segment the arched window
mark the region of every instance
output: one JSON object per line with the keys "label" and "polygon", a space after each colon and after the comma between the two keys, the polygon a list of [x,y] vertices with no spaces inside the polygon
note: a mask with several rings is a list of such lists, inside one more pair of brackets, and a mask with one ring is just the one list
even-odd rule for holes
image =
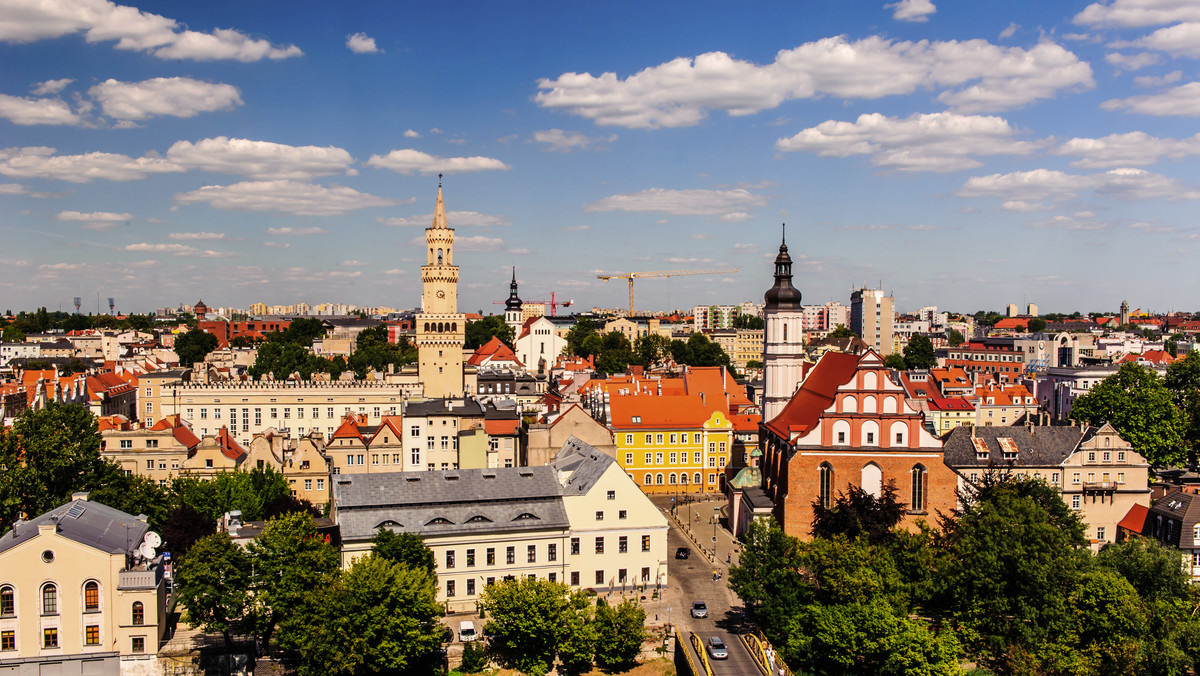
{"label": "arched window", "polygon": [[677,482],[677,477],[676,473],[670,473],[668,477],[668,481],[669,485],[675,485]]}
{"label": "arched window", "polygon": [[456,322],[452,322],[450,325],[450,331],[452,332],[456,332]]}
{"label": "arched window", "polygon": [[424,326],[424,331],[429,333],[430,329],[430,323],[425,321]]}
{"label": "arched window", "polygon": [[437,250],[437,261],[439,265],[442,264],[443,260],[443,251],[440,247]]}
{"label": "arched window", "polygon": [[99,584],[95,581],[90,581],[84,584],[84,607],[85,611],[96,611],[100,609]]}
{"label": "arched window", "polygon": [[689,477],[687,473],[681,473],[679,479],[680,477],[680,483],[684,485],[686,485],[689,483],[688,480]]}
{"label": "arched window", "polygon": [[886,396],[883,397],[882,410],[883,413],[898,413],[898,405],[899,397]]}
{"label": "arched window", "polygon": [[143,625],[145,621],[144,607],[142,602],[134,602],[132,605],[132,625]]}
{"label": "arched window", "polygon": [[877,398],[874,396],[863,396],[863,407],[862,409],[864,413],[877,413]]}
{"label": "arched window", "polygon": [[843,398],[843,413],[857,413],[857,399],[852,395]]}
{"label": "arched window", "polygon": [[58,614],[57,601],[57,587],[52,583],[47,583],[42,588],[42,612],[46,615],[54,615]]}
{"label": "arched window", "polygon": [[890,445],[894,447],[902,447],[906,445],[908,427],[906,423],[902,421],[894,421],[890,428],[891,437],[889,440]]}
{"label": "arched window", "polygon": [[697,472],[694,475],[693,479],[694,479],[693,483],[696,484],[701,484],[702,482],[701,473]]}
{"label": "arched window", "polygon": [[910,510],[917,511],[924,511],[925,507],[925,490],[926,470],[923,465],[918,464],[911,469],[911,483]]}
{"label": "arched window", "polygon": [[844,420],[836,420],[832,427],[833,443],[837,445],[848,445],[850,442],[850,425],[848,421]]}
{"label": "arched window", "polygon": [[872,462],[867,464],[862,468],[860,485],[864,492],[872,495],[876,498],[881,497],[882,485],[882,475],[881,468],[876,464]]}
{"label": "arched window", "polygon": [[10,616],[15,615],[15,589],[11,586],[0,587],[0,616]]}
{"label": "arched window", "polygon": [[819,468],[819,502],[821,506],[827,509],[831,507],[834,476],[833,467],[827,462],[823,462]]}
{"label": "arched window", "polygon": [[873,390],[877,388],[877,384],[878,382],[876,373],[873,371],[869,371],[863,374],[863,389],[868,390]]}
{"label": "arched window", "polygon": [[658,473],[657,475],[656,473],[656,484],[659,485],[663,485],[664,481],[664,476],[662,473]]}
{"label": "arched window", "polygon": [[875,446],[879,445],[879,424],[874,420],[868,420],[863,422],[859,432],[861,436],[859,446]]}
{"label": "arched window", "polygon": [[782,342],[786,343],[788,339],[787,330],[787,324],[785,320],[782,324]]}
{"label": "arched window", "polygon": [[652,474],[648,473],[644,475],[644,485],[648,486],[652,484]]}

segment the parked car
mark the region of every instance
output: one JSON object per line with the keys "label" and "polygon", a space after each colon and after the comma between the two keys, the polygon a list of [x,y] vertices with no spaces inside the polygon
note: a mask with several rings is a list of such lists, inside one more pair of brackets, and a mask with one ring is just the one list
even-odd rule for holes
{"label": "parked car", "polygon": [[678,547],[675,553],[675,559],[682,559],[687,560],[690,556],[690,549],[687,547]]}
{"label": "parked car", "polygon": [[695,601],[692,606],[691,611],[691,616],[694,618],[708,618],[708,610],[705,601]]}
{"label": "parked car", "polygon": [[464,643],[476,641],[478,637],[474,623],[471,621],[461,621],[459,629],[459,640]]}
{"label": "parked car", "polygon": [[707,647],[709,654],[712,659],[722,660],[728,658],[728,651],[726,645],[720,637],[712,636],[707,641]]}

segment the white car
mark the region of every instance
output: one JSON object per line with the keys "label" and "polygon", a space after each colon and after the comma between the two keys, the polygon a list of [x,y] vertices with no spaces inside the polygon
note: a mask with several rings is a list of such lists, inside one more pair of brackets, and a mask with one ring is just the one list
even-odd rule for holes
{"label": "white car", "polygon": [[721,660],[728,658],[728,651],[726,645],[720,637],[716,636],[712,636],[707,641],[707,649],[712,659]]}
{"label": "white car", "polygon": [[708,618],[708,610],[705,601],[695,601],[692,606],[691,611],[691,616],[694,618]]}

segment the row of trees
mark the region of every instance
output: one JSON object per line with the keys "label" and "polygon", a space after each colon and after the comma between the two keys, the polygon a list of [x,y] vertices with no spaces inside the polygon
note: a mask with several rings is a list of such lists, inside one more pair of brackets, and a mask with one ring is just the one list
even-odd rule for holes
{"label": "row of trees", "polygon": [[481,598],[481,609],[489,618],[486,627],[491,649],[503,663],[531,676],[542,676],[557,662],[560,674],[579,674],[590,670],[594,664],[610,672],[627,669],[635,664],[645,638],[645,612],[637,602],[628,600],[615,607],[607,605],[602,598],[594,605],[590,595],[581,591],[572,591],[566,584],[535,578],[519,580],[510,579],[485,588]]}
{"label": "row of trees", "polygon": [[1200,353],[1190,352],[1187,357],[1168,366],[1164,378],[1152,369],[1133,363],[1125,363],[1120,369],[1073,402],[1070,414],[1073,419],[1095,425],[1110,422],[1120,435],[1151,463],[1158,466],[1176,465],[1195,460],[1200,446]]}
{"label": "row of trees", "polygon": [[369,372],[386,370],[390,365],[398,368],[416,361],[418,357],[416,348],[404,336],[395,344],[388,342],[388,330],[385,324],[362,330],[356,340],[356,348],[348,359],[341,356],[323,357],[313,354],[310,348],[315,339],[323,335],[324,329],[319,320],[306,318],[293,321],[286,331],[271,333],[258,347],[255,362],[248,371],[253,378],[259,379],[268,374],[279,380],[285,379],[296,372],[304,380],[310,379],[314,373],[328,373],[334,380],[347,370],[354,372],[356,379],[364,379]]}
{"label": "row of trees", "polygon": [[962,511],[943,516],[939,533],[925,528],[915,533],[893,528],[903,512],[890,489],[877,499],[853,488],[827,510],[815,504],[814,539],[806,543],[784,534],[774,522],[754,524],[739,563],[730,569],[730,586],[746,603],[749,612],[794,670],[807,673],[958,674],[962,660],[974,661],[999,674],[1185,674],[1200,663],[1200,619],[1192,615],[1200,594],[1181,570],[1178,551],[1141,539],[1108,546],[1094,557],[1087,548],[1083,524],[1052,487],[1037,479],[991,475],[965,500]]}
{"label": "row of trees", "polygon": [[320,535],[308,514],[291,514],[269,521],[263,532],[244,549],[219,532],[199,540],[179,567],[176,580],[178,600],[183,604],[188,622],[207,631],[222,633],[230,650],[234,649],[234,633],[253,636],[259,649],[295,660],[301,675],[395,673],[426,661],[442,640],[441,607],[436,601],[436,583],[432,552],[414,535],[380,530],[374,551],[342,570],[337,546]]}
{"label": "row of trees", "polygon": [[[44,333],[51,330],[72,331],[95,329],[137,330],[147,331],[161,324],[159,318],[149,315],[132,314],[121,318],[103,314],[82,314],[59,311],[49,312],[44,306],[32,312],[21,311],[14,316],[10,309],[0,321],[3,325],[3,342],[21,342],[27,334]],[[189,312],[170,318],[170,323],[175,324],[184,323],[194,326],[196,320]]]}
{"label": "row of trees", "polygon": [[601,333],[597,324],[590,319],[584,318],[577,321],[567,333],[566,353],[573,356],[594,357],[597,371],[604,374],[625,372],[629,365],[653,366],[671,360],[678,364],[696,366],[731,366],[729,357],[720,346],[701,333],[693,333],[688,340],[673,339],[657,334],[646,334],[632,343],[619,331]]}

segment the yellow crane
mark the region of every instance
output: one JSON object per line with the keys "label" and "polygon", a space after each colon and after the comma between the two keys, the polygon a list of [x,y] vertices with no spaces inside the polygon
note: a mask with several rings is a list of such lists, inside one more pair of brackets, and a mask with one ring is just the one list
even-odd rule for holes
{"label": "yellow crane", "polygon": [[613,279],[628,279],[629,305],[628,315],[634,314],[634,278],[663,277],[736,273],[739,271],[735,268],[724,268],[722,269],[697,270],[652,271],[648,272],[633,272],[624,274],[602,275],[597,275],[597,278],[606,281]]}

